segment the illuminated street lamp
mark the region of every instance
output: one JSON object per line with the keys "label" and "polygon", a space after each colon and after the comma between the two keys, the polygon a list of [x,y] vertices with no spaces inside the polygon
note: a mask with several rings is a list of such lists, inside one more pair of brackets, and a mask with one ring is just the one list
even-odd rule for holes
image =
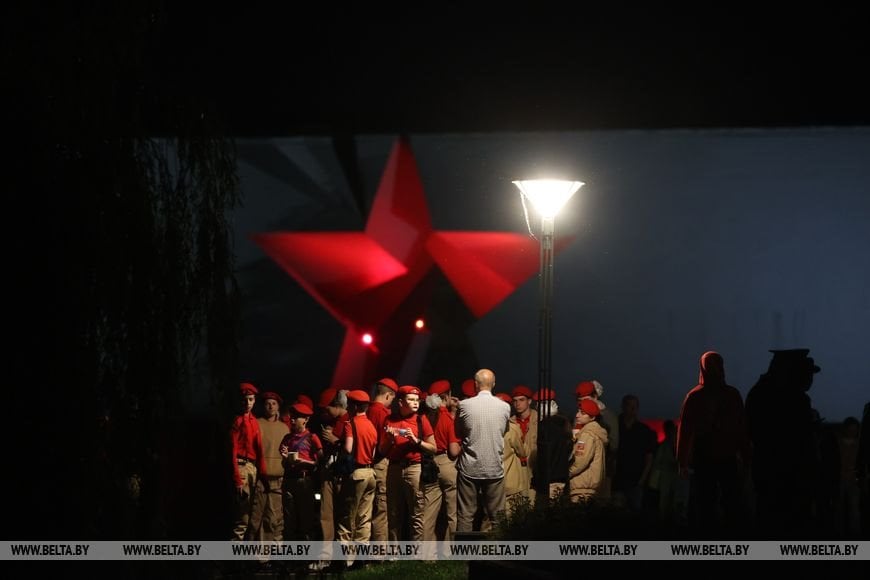
{"label": "illuminated street lamp", "polygon": [[[548,458],[545,430],[540,428],[541,422],[550,415],[550,401],[554,395],[552,380],[552,312],[554,256],[554,227],[555,217],[565,204],[584,183],[577,181],[539,179],[531,180],[513,181],[525,199],[529,200],[542,218],[542,226],[540,242],[540,270],[539,274],[540,286],[538,375],[538,391],[539,395],[538,416],[538,461]],[[549,494],[549,476],[548,469],[539,470],[535,485],[539,493]]]}

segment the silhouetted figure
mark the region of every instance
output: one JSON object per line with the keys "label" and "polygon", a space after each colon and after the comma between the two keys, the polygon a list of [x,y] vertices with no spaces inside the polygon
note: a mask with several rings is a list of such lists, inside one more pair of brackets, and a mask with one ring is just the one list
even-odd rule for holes
{"label": "silhouetted figure", "polygon": [[686,396],[681,409],[677,451],[681,479],[690,478],[689,507],[689,522],[694,531],[705,537],[723,530],[726,536],[736,531],[737,519],[740,515],[743,466],[748,461],[749,443],[742,397],[738,390],[725,382],[724,360],[718,352],[708,351],[701,356],[699,382]]}
{"label": "silhouetted figure", "polygon": [[617,502],[627,505],[634,511],[640,511],[644,503],[644,493],[652,465],[653,455],[657,448],[657,438],[654,431],[639,420],[639,400],[637,396],[630,394],[622,398],[622,412],[619,416],[619,446],[613,482],[613,495]]}
{"label": "silhouetted figure", "polygon": [[861,525],[862,533],[866,536],[870,535],[870,401],[864,405],[860,430],[857,462],[856,469],[858,477],[858,483],[860,490],[861,515],[862,523]]}
{"label": "silhouetted figure", "polygon": [[861,505],[861,494],[858,462],[860,422],[854,417],[847,417],[840,428],[836,438],[839,471],[837,481],[837,490],[835,515],[835,524],[838,535],[853,538],[858,537],[860,533]]}
{"label": "silhouetted figure", "polygon": [[549,404],[549,412],[538,428],[538,451],[532,483],[537,492],[537,500],[543,506],[547,504],[545,498],[555,499],[561,495],[566,499],[568,495],[565,491],[565,487],[569,480],[569,468],[573,450],[572,421],[558,412],[558,406],[554,400],[540,402],[541,406]]}
{"label": "silhouetted figure", "polygon": [[655,452],[648,486],[653,492],[653,497],[657,499],[659,520],[666,524],[685,525],[686,513],[685,499],[688,482],[681,482],[679,475],[679,466],[676,454],[677,442],[677,428],[675,422],[669,419],[664,421],[663,428],[665,437]]}
{"label": "silhouetted figure", "polygon": [[841,469],[841,458],[837,435],[832,425],[825,422],[816,409],[812,409],[811,413],[815,430],[814,434],[819,451],[819,468],[816,481],[813,487],[814,495],[813,515],[815,519],[813,525],[818,537],[830,538],[840,534],[837,530],[836,517]]}
{"label": "silhouetted figure", "polygon": [[803,538],[809,536],[813,499],[813,487],[818,480],[820,459],[818,443],[816,439],[810,398],[806,392],[812,385],[813,377],[820,369],[808,355],[809,349],[771,350],[773,356],[768,370],[750,391],[746,400],[746,410],[750,435],[753,446],[752,473],[755,490],[758,521],[762,534],[770,538]]}

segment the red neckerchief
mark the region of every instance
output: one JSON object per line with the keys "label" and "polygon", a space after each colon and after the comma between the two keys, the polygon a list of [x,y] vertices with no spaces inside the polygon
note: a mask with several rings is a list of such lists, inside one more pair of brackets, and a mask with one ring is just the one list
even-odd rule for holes
{"label": "red neckerchief", "polygon": [[532,418],[530,413],[529,416],[523,419],[518,416],[516,418],[519,425],[521,429],[523,437],[523,442],[525,439],[525,437],[528,431],[530,419]]}

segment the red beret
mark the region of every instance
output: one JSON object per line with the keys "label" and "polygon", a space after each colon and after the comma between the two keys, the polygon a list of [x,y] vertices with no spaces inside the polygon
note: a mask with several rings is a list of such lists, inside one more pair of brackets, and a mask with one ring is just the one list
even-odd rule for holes
{"label": "red beret", "polygon": [[331,387],[322,391],[319,398],[318,406],[323,407],[330,406],[338,393],[338,389]]}
{"label": "red beret", "polygon": [[404,396],[412,394],[420,395],[422,394],[419,388],[415,386],[409,385],[399,387],[398,392],[399,396]]}
{"label": "red beret", "polygon": [[264,392],[261,396],[262,399],[273,399],[277,401],[279,405],[283,404],[283,400],[281,396],[274,392],[268,391],[269,392]]}
{"label": "red beret", "polygon": [[590,396],[594,393],[595,389],[594,383],[590,381],[582,381],[576,386],[575,393],[577,397],[586,397]]}
{"label": "red beret", "polygon": [[535,393],[533,397],[534,401],[547,400],[552,400],[556,398],[556,394],[552,389],[544,388]]}
{"label": "red beret", "polygon": [[365,391],[360,389],[355,389],[348,392],[347,396],[348,400],[358,402],[367,403],[371,401],[369,394]]}
{"label": "red beret", "polygon": [[428,390],[428,395],[439,395],[449,391],[450,389],[450,384],[448,380],[441,379],[436,381],[431,384]]}
{"label": "red beret", "polygon": [[580,401],[578,406],[580,411],[592,417],[597,417],[600,413],[600,409],[598,405],[594,400],[588,399],[584,399]]}
{"label": "red beret", "polygon": [[308,405],[301,403],[297,402],[289,407],[292,413],[298,416],[312,416],[313,412],[312,408]]}
{"label": "red beret", "polygon": [[258,393],[258,389],[254,385],[250,383],[240,383],[240,391],[242,395],[251,395],[251,394],[255,395]]}
{"label": "red beret", "polygon": [[522,396],[526,397],[530,399],[534,396],[530,388],[524,385],[517,385],[512,392],[512,397],[517,397]]}
{"label": "red beret", "polygon": [[463,395],[467,397],[472,397],[476,396],[477,392],[475,389],[475,383],[474,379],[467,379],[462,383],[461,390]]}
{"label": "red beret", "polygon": [[304,404],[311,408],[315,407],[314,406],[313,400],[305,394],[299,394],[296,398],[295,402]]}
{"label": "red beret", "polygon": [[397,392],[399,388],[397,383],[393,379],[389,378],[383,378],[379,380],[378,379],[377,383],[385,386],[391,389],[392,391]]}
{"label": "red beret", "polygon": [[509,404],[513,403],[512,402],[512,397],[506,393],[497,393],[496,392],[495,397]]}

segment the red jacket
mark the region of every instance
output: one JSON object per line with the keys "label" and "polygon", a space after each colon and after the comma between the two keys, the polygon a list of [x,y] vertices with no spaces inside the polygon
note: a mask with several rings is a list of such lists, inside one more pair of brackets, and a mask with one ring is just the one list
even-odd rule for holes
{"label": "red jacket", "polygon": [[266,475],[265,457],[263,451],[262,435],[256,418],[250,413],[246,413],[235,418],[231,429],[232,447],[232,459],[234,479],[237,488],[243,484],[238,468],[238,458],[244,458],[254,462],[260,475]]}

